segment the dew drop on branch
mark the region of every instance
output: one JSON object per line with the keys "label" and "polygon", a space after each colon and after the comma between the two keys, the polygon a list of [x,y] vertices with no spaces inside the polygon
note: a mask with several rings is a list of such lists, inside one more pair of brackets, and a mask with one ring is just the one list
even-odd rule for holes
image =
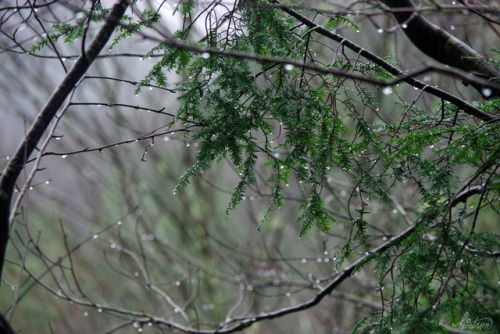
{"label": "dew drop on branch", "polygon": [[491,96],[492,92],[493,91],[489,88],[483,88],[481,91],[484,97],[488,97]]}

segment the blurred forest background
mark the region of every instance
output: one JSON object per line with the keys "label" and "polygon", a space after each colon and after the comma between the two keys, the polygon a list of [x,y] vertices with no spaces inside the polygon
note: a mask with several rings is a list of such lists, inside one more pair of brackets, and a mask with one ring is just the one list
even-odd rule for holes
{"label": "blurred forest background", "polygon": [[[179,105],[175,84],[187,79],[188,73],[169,73],[167,87],[149,86],[136,93],[137,83],[142,81],[158,60],[156,56],[144,57],[158,43],[138,34],[103,52],[84,77],[71,100],[72,104],[59,123],[34,180],[24,199],[12,230],[0,293],[0,310],[9,318],[14,329],[26,333],[99,333],[170,332],[146,321],[137,321],[143,312],[200,329],[234,319],[303,303],[336,274],[336,252],[350,232],[343,224],[351,221],[348,202],[356,191],[357,180],[333,168],[326,181],[323,200],[328,211],[340,222],[326,234],[316,227],[299,239],[299,207],[306,199],[302,183],[292,181],[283,189],[287,204],[273,212],[257,232],[271,197],[272,186],[265,182],[270,172],[262,166],[268,157],[259,154],[256,185],[248,188],[243,201],[235,210],[226,211],[240,176],[230,162],[223,160],[202,175],[193,177],[188,187],[174,192],[180,176],[195,162],[198,142],[187,141],[186,126],[176,123],[168,129]],[[57,43],[58,57],[50,45],[33,55],[25,54],[44,34],[40,23],[26,11],[12,12],[4,8],[17,5],[17,1],[1,0],[2,31],[17,30],[18,46],[5,36],[0,36],[0,169],[5,165],[40,109],[65,74],[63,67],[70,68],[80,51],[80,43],[65,44],[62,38]],[[317,306],[292,315],[257,323],[243,332],[250,333],[346,333],[365,315],[382,307],[377,273],[370,264],[341,285]],[[359,26],[358,32],[347,25],[336,26],[336,32],[403,69],[412,70],[434,62],[414,47],[391,17],[382,13],[371,16],[362,14],[371,1],[306,1],[305,7],[323,10],[349,12],[349,18]],[[367,235],[374,244],[384,241],[404,229],[418,215],[416,186],[409,181],[392,189],[390,202],[364,199],[369,209]],[[498,57],[490,48],[499,46],[499,27],[468,11],[437,11],[424,14],[428,19],[456,35],[486,57]],[[385,95],[381,89],[371,87],[379,115],[385,119],[397,119],[405,110],[397,102],[414,100],[420,92],[402,83],[393,94]],[[171,34],[182,25],[176,1],[137,1],[134,11],[160,7],[161,21],[155,27]],[[74,20],[87,1],[61,1],[61,5],[37,9],[37,17],[47,29],[59,21]],[[449,77],[430,73],[423,79],[469,101],[482,100],[480,94]],[[478,223],[482,230],[498,233],[498,216],[491,210],[482,215]],[[336,45],[318,36],[314,49],[320,58],[328,59]],[[415,102],[419,107],[431,109],[435,98],[425,94]],[[360,106],[367,122],[378,123],[377,114],[368,112],[369,106]],[[201,38],[205,33],[204,19],[196,22],[192,34]],[[196,2],[194,14],[204,15],[210,2]],[[233,5],[231,1],[219,1],[218,16]],[[453,1],[439,1],[446,6],[460,5]],[[281,128],[277,124],[275,134],[279,139]],[[101,1],[104,7],[111,6],[112,1]],[[488,275],[498,275],[496,267]]]}

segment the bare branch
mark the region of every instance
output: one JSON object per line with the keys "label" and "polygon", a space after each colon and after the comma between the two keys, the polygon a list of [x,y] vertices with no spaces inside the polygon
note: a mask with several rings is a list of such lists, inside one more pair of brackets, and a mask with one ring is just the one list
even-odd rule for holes
{"label": "bare branch", "polygon": [[40,139],[61,106],[77,83],[79,81],[106,44],[123,16],[130,3],[130,0],[119,0],[114,5],[106,22],[92,42],[87,51],[85,56],[80,56],[73,67],[58,86],[42,109],[32,125],[24,139],[3,171],[0,180],[0,277],[3,267],[4,259],[9,236],[9,220],[12,196],[15,183],[27,160],[35,148]]}

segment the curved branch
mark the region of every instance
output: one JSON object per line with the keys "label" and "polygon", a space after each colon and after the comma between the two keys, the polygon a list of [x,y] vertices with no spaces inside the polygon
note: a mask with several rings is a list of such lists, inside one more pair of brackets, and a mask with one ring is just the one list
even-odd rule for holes
{"label": "curved branch", "polygon": [[[500,71],[492,64],[484,60],[484,57],[468,45],[463,42],[440,27],[432,23],[422,16],[411,0],[381,0],[392,9],[399,9],[404,8],[409,9],[404,11],[394,11],[393,15],[397,21],[402,27],[404,32],[413,44],[425,54],[441,63],[490,79],[496,77],[500,77]],[[485,97],[496,97],[500,96],[500,90],[495,89],[490,93],[486,95],[483,91],[483,86],[473,83],[472,86],[480,92]]]}
{"label": "curved branch", "polygon": [[7,244],[9,239],[9,219],[11,208],[11,201],[15,184],[18,177],[25,165],[28,158],[33,151],[59,109],[77,83],[82,77],[104,47],[130,4],[130,0],[118,0],[113,7],[106,21],[92,42],[85,54],[80,56],[73,67],[67,74],[63,80],[52,94],[40,112],[28,131],[24,139],[8,162],[2,173],[0,180],[0,278],[2,272]]}
{"label": "curved branch", "polygon": [[[452,103],[461,109],[466,113],[470,115],[478,118],[486,122],[495,122],[499,120],[481,111],[465,101],[452,94],[435,87],[429,85],[412,77],[406,77],[404,73],[378,56],[370,52],[349,40],[319,25],[287,6],[283,5],[279,5],[279,8],[318,33],[345,46],[355,52],[376,64],[394,76],[403,77],[405,82],[417,88],[424,90],[433,95]],[[497,91],[497,88],[492,88],[492,92]],[[278,1],[273,0],[273,3],[279,3]]]}

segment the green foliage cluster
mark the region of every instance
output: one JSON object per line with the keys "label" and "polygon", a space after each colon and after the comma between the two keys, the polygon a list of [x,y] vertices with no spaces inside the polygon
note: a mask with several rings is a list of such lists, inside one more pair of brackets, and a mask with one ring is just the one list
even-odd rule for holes
{"label": "green foliage cluster", "polygon": [[[306,196],[301,208],[299,236],[303,236],[315,226],[327,234],[338,222],[325,206],[322,191],[328,175],[345,175],[357,185],[352,195],[360,200],[360,207],[352,213],[346,227],[350,231],[349,238],[338,250],[338,267],[345,259],[371,249],[372,244],[366,233],[370,211],[363,199],[370,198],[385,202],[390,201],[393,189],[411,184],[417,188],[420,197],[414,233],[385,251],[370,256],[379,275],[380,293],[389,306],[359,322],[359,331],[369,333],[443,332],[442,320],[453,323],[457,314],[470,312],[472,317],[500,320],[500,287],[484,270],[497,261],[492,252],[500,248],[498,236],[488,231],[475,230],[479,209],[499,213],[500,180],[494,167],[500,157],[499,123],[482,123],[470,118],[445,101],[435,103],[432,110],[424,110],[412,104],[400,104],[395,117],[376,123],[366,118],[367,109],[375,114],[378,107],[374,97],[379,91],[360,83],[351,83],[342,78],[281,64],[263,63],[217,54],[197,53],[172,46],[165,41],[149,53],[163,55],[137,89],[154,83],[165,87],[169,71],[184,76],[177,86],[180,105],[176,118],[190,128],[184,140],[199,143],[195,163],[180,177],[176,192],[188,185],[193,176],[204,172],[225,158],[229,158],[241,177],[228,206],[228,213],[242,201],[248,187],[256,183],[255,169],[260,155],[265,157],[269,174],[267,180],[272,187],[270,204],[263,218],[264,223],[272,211],[286,205],[283,190],[294,178]],[[294,60],[317,65],[321,56],[316,55],[310,44],[316,33],[301,26],[278,8],[266,7],[267,1],[240,1],[225,24],[210,26],[200,46]],[[326,63],[325,68],[355,72],[373,78],[391,78],[379,65],[354,61],[340,55],[334,62]],[[144,21],[134,23],[127,17],[116,42],[159,20],[157,13],[146,12]],[[53,27],[59,32],[52,39],[64,36],[68,43],[82,36],[84,19],[73,26],[65,24]],[[358,31],[358,26],[342,15],[327,19],[326,27],[334,30],[340,23]],[[479,192],[459,203],[454,202],[457,192],[467,191],[477,180],[482,185]],[[178,9],[188,23],[195,1],[184,1]],[[187,42],[194,24],[187,24],[172,37]],[[497,111],[500,103],[498,99],[476,104],[486,112]],[[465,168],[474,172],[468,180],[456,172]],[[33,49],[39,50],[45,43],[40,42]]]}
{"label": "green foliage cluster", "polygon": [[[70,44],[83,37],[89,25],[89,22],[96,23],[103,22],[109,14],[110,9],[102,7],[98,0],[90,11],[83,11],[78,14],[75,21],[70,23],[61,23],[55,24],[51,27],[55,32],[49,34],[45,34],[40,40],[33,44],[30,50],[25,52],[28,54],[33,54],[40,51],[51,43],[57,42],[59,38],[64,37],[64,44]],[[152,24],[159,22],[160,16],[154,10],[148,9],[143,12],[139,20],[134,19],[130,16],[125,15],[122,19],[122,23],[119,25],[117,30],[119,33],[114,37],[113,41],[109,47],[111,49],[124,39],[133,36],[133,34],[146,27],[151,27]]]}
{"label": "green foliage cluster", "polygon": [[[274,170],[268,181],[273,183],[271,207],[267,211],[283,206],[282,187],[287,186],[292,175],[309,191],[308,202],[303,206],[304,214],[299,220],[302,224],[300,235],[304,234],[315,223],[326,233],[335,220],[323,208],[320,192],[321,183],[331,165],[346,165],[349,159],[346,152],[350,144],[342,135],[349,130],[331,109],[340,79],[321,78],[311,85],[305,73],[288,65],[262,64],[252,64],[245,60],[222,56],[206,56],[171,47],[166,42],[150,52],[164,51],[163,59],[156,65],[141,85],[146,86],[153,80],[160,85],[166,84],[166,71],[186,72],[188,79],[180,83],[176,89],[180,94],[181,105],[177,117],[184,122],[197,124],[200,128],[189,140],[200,142],[196,164],[181,177],[178,188],[186,186],[190,177],[211,167],[213,162],[229,157],[240,174],[241,180],[236,187],[229,208],[233,209],[242,200],[247,186],[255,182],[254,168],[259,150],[265,152],[269,159],[267,166]],[[308,38],[300,40],[299,35],[305,33],[305,29],[292,28],[295,22],[278,11],[264,7],[257,8],[240,5],[238,20],[245,23],[245,29],[230,35],[214,30],[208,32],[207,44],[228,50],[252,53],[272,57],[299,59],[308,51]],[[177,32],[174,36],[182,38],[190,33],[185,29]],[[278,158],[277,151],[287,152],[286,156]]]}
{"label": "green foliage cluster", "polygon": [[[484,274],[483,269],[495,261],[490,252],[500,245],[497,237],[487,232],[475,231],[468,219],[486,205],[498,213],[498,175],[490,170],[499,157],[498,124],[477,123],[444,101],[435,104],[433,112],[410,105],[400,105],[406,116],[391,122],[374,123],[365,119],[358,104],[376,106],[373,90],[360,84],[353,86],[343,79],[278,64],[259,63],[218,55],[198,54],[172,47],[165,43],[151,51],[165,54],[143,82],[143,87],[153,81],[160,85],[166,85],[167,72],[174,71],[187,77],[177,87],[181,104],[177,118],[197,129],[186,141],[199,141],[197,161],[180,179],[178,189],[186,186],[192,176],[203,172],[225,157],[229,157],[240,174],[240,180],[235,190],[228,209],[234,209],[241,201],[248,186],[256,182],[254,171],[259,151],[268,156],[266,166],[271,170],[268,182],[272,184],[272,199],[263,221],[273,209],[284,205],[283,189],[294,177],[300,184],[307,197],[301,208],[299,236],[303,236],[315,225],[327,233],[337,221],[325,207],[321,194],[323,185],[331,169],[341,171],[357,182],[360,197],[389,201],[393,188],[410,184],[416,187],[420,195],[416,231],[408,238],[385,252],[371,256],[380,274],[380,284],[390,292],[381,292],[390,302],[390,309],[375,314],[359,324],[361,332],[384,333],[396,328],[398,332],[443,332],[440,320],[457,321],[452,316],[473,310],[473,316],[498,320],[499,287]],[[314,33],[298,26],[278,9],[255,6],[249,7],[242,2],[232,16],[243,26],[230,33],[217,27],[207,32],[206,46],[273,57],[302,60],[310,65],[316,57],[310,46]],[[351,231],[349,239],[339,248],[337,265],[356,253],[358,245],[367,251],[371,246],[366,231],[368,223],[364,217],[371,214],[361,199],[362,207],[347,226]],[[488,179],[480,198],[469,201],[457,211],[453,198],[464,180],[456,171],[465,167],[477,170],[476,178]],[[329,68],[352,71],[375,78],[391,78],[389,74],[376,65],[338,57]],[[326,26],[333,30],[340,23],[355,29],[360,29],[346,17],[337,16],[327,21]],[[488,111],[497,109],[498,100],[487,101],[483,108]],[[175,33],[175,37],[186,40],[190,26]],[[489,296],[487,301],[472,297],[479,293]]]}

